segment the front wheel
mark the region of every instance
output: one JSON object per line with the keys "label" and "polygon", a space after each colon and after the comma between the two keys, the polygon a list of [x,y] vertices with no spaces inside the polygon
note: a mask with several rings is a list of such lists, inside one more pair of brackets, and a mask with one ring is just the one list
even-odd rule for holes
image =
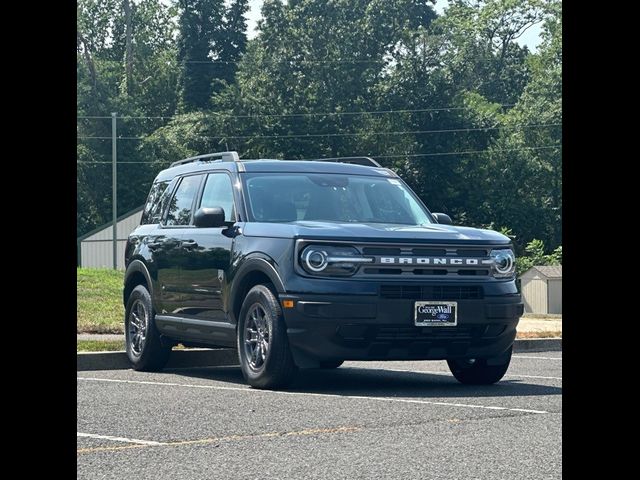
{"label": "front wheel", "polygon": [[273,389],[285,386],[293,379],[296,369],[290,350],[282,311],[277,299],[272,290],[265,285],[256,285],[248,293],[245,298],[240,312],[237,336],[239,357],[242,372],[245,379],[252,387],[267,389]]}
{"label": "front wheel", "polygon": [[487,385],[495,383],[502,379],[506,372],[509,366],[512,353],[512,348],[507,352],[499,357],[499,363],[490,359],[475,359],[447,360],[448,365],[453,375],[460,383],[472,385]]}

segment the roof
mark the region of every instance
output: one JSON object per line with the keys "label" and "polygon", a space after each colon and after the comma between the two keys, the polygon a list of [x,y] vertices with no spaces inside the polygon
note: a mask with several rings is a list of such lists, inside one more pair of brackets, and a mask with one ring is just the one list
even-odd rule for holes
{"label": "roof", "polygon": [[329,162],[306,160],[293,160],[260,159],[256,160],[241,160],[237,162],[207,161],[200,161],[179,165],[165,169],[158,174],[156,181],[170,180],[178,174],[212,170],[225,170],[233,172],[259,172],[263,173],[270,172],[288,172],[362,175],[387,176],[397,177],[397,175],[389,169],[337,162],[333,161]]}
{"label": "roof", "polygon": [[556,265],[554,266],[534,266],[529,269],[526,273],[532,270],[536,270],[540,274],[549,279],[557,279],[555,278],[562,279],[562,265]]}
{"label": "roof", "polygon": [[[92,230],[77,238],[77,242],[80,242],[85,239],[95,234],[104,229],[113,226],[111,221],[104,224]],[[125,213],[118,217],[117,217],[116,221],[119,222],[130,216],[135,214],[144,209],[144,205],[136,208]]]}

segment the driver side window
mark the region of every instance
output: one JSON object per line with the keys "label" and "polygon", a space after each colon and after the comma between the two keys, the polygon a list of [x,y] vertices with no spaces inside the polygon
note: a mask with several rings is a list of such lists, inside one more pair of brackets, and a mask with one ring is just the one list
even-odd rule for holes
{"label": "driver side window", "polygon": [[201,200],[200,207],[223,207],[225,214],[225,221],[236,221],[236,214],[233,193],[233,189],[230,177],[224,173],[213,173],[208,175]]}

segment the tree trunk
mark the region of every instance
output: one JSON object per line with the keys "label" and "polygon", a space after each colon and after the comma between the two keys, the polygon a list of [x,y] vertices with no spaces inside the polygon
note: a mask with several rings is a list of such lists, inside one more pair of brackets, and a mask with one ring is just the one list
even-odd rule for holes
{"label": "tree trunk", "polygon": [[130,0],[124,0],[123,5],[125,14],[126,32],[125,70],[125,95],[131,94],[133,86],[132,81],[133,66],[132,49],[132,30],[131,7]]}
{"label": "tree trunk", "polygon": [[87,65],[91,79],[92,89],[94,94],[96,93],[97,83],[97,76],[95,67],[87,42],[82,34],[78,30],[77,35],[78,39],[82,45],[83,56]]}

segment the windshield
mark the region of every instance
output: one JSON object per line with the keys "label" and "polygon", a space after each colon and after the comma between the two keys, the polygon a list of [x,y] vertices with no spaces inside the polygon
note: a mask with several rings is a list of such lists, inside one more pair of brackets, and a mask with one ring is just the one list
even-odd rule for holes
{"label": "windshield", "polygon": [[324,221],[360,223],[382,223],[408,225],[422,225],[432,223],[428,214],[416,198],[400,180],[392,178],[330,174],[269,173],[267,174],[244,174],[243,178],[250,216],[253,221],[262,222]]}

